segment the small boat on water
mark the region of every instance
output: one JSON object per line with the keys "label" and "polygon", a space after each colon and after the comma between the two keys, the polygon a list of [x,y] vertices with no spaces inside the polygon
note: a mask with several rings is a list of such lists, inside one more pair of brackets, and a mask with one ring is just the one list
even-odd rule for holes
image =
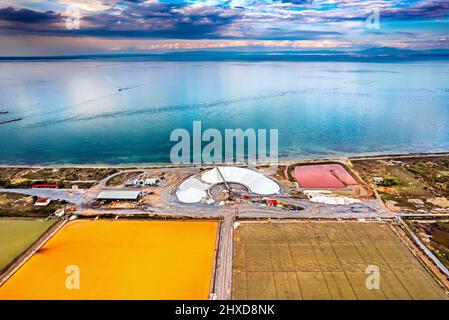
{"label": "small boat on water", "polygon": [[3,114],[7,114],[10,112],[8,111],[0,111],[0,115]]}

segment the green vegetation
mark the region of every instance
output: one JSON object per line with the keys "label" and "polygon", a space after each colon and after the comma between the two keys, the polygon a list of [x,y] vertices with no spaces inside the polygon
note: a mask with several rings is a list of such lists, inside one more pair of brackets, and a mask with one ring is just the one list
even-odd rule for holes
{"label": "green vegetation", "polygon": [[34,206],[35,197],[11,193],[0,193],[0,217],[46,217],[53,213],[58,209],[62,207],[65,202],[52,201],[48,206],[44,207],[38,207]]}
{"label": "green vegetation", "polygon": [[8,167],[10,168],[0,168],[0,181],[3,181],[11,179],[23,169],[18,168],[14,168]]}
{"label": "green vegetation", "polygon": [[399,185],[399,181],[398,180],[396,177],[386,177],[388,178],[384,178],[382,182],[378,184],[381,186],[388,187],[395,186]]}
{"label": "green vegetation", "polygon": [[416,178],[426,182],[429,186],[431,190],[435,192],[439,195],[449,197],[449,159],[445,158],[430,160],[426,159],[419,161],[412,161],[406,164],[406,168],[409,172],[413,173]]}
{"label": "green vegetation", "polygon": [[55,169],[51,168],[42,168],[40,169],[28,169],[23,171],[20,176],[22,178],[32,180],[66,180],[70,181],[79,180],[100,180],[110,174],[117,172],[117,169],[105,168],[59,168]]}
{"label": "green vegetation", "polygon": [[6,179],[0,179],[0,187],[7,188],[12,188],[12,184],[11,184],[10,180]]}
{"label": "green vegetation", "polygon": [[55,222],[51,220],[0,220],[0,269],[4,268],[9,263],[16,257],[22,253],[29,246],[46,230]]}
{"label": "green vegetation", "polygon": [[[406,170],[403,166],[398,165],[396,166],[385,166],[386,174],[384,180],[385,185],[379,187],[384,188],[379,190],[378,191],[384,201],[390,200],[395,202],[404,209],[414,211],[421,208],[408,200],[413,199],[424,199],[434,196],[429,190],[428,186],[425,182],[418,179],[411,173]],[[426,203],[425,203],[423,208],[425,207]]]}
{"label": "green vegetation", "polygon": [[422,235],[425,235],[425,239],[429,241],[423,241],[426,245],[445,266],[449,269],[449,221],[445,220],[441,221],[422,221],[413,220],[408,223],[418,235],[424,240]]}
{"label": "green vegetation", "polygon": [[439,157],[394,158],[386,160],[352,160],[353,166],[366,182],[370,183],[374,186],[373,182],[375,177],[383,177],[383,182],[377,184],[375,187],[384,201],[392,203],[397,207],[404,211],[414,212],[418,210],[423,210],[430,211],[436,208],[445,208],[449,194],[449,157],[443,156]]}
{"label": "green vegetation", "polygon": [[39,183],[54,183],[58,184],[60,188],[69,188],[74,184],[81,188],[89,188],[98,181],[113,173],[118,172],[118,169],[114,168],[20,168],[4,167],[0,169],[0,187],[7,188],[29,188],[32,184]]}
{"label": "green vegetation", "polygon": [[9,180],[1,180],[0,182],[0,186],[1,186],[6,189],[16,188],[20,189],[24,189],[31,188],[33,184],[57,184],[59,188],[66,188],[66,182],[64,181],[54,181],[34,180],[24,180],[18,183],[13,183]]}
{"label": "green vegetation", "polygon": [[108,180],[106,184],[108,186],[118,186],[122,185],[128,180],[132,178],[136,178],[141,174],[144,172],[142,171],[138,172],[125,172],[117,175]]}

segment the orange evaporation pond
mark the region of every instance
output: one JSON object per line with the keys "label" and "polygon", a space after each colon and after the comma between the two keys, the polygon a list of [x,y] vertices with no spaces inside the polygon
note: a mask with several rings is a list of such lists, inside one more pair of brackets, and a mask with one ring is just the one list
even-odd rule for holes
{"label": "orange evaporation pond", "polygon": [[301,188],[344,188],[350,185],[356,185],[357,183],[354,178],[350,175],[344,167],[338,164],[320,164],[318,165],[304,165],[295,167],[294,172],[295,177],[298,183]]}
{"label": "orange evaporation pond", "polygon": [[[217,222],[143,221],[78,220],[68,223],[20,268],[0,289],[0,299],[207,299],[209,294],[214,258],[217,229]],[[79,289],[73,289],[76,284],[76,266],[79,271]]]}

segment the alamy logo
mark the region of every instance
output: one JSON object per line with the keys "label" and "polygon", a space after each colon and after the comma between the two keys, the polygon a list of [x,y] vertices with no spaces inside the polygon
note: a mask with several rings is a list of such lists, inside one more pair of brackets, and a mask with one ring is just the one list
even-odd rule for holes
{"label": "alamy logo", "polygon": [[369,274],[365,282],[365,285],[368,290],[379,290],[380,288],[380,270],[378,266],[372,265],[370,265],[366,268],[365,273]]}
{"label": "alamy logo", "polygon": [[[203,164],[242,163],[253,165],[260,163],[270,164],[270,166],[277,165],[278,157],[278,130],[276,129],[258,129],[257,131],[254,129],[224,129],[224,139],[221,130],[210,128],[203,131],[201,121],[194,121],[192,136],[188,130],[180,128],[173,130],[170,136],[170,141],[177,142],[172,148],[170,154],[171,162],[175,164],[187,164],[194,163]],[[269,143],[269,150],[266,149]]]}
{"label": "alamy logo", "polygon": [[369,29],[373,29],[377,30],[380,29],[380,9],[377,7],[372,7],[368,9],[370,14],[366,20],[366,28]]}
{"label": "alamy logo", "polygon": [[68,265],[65,270],[65,273],[68,275],[65,282],[65,285],[68,290],[76,290],[80,289],[80,270],[78,266],[74,265]]}
{"label": "alamy logo", "polygon": [[72,6],[68,6],[66,9],[66,16],[65,23],[66,29],[71,30],[76,30],[80,29],[80,10],[78,7]]}

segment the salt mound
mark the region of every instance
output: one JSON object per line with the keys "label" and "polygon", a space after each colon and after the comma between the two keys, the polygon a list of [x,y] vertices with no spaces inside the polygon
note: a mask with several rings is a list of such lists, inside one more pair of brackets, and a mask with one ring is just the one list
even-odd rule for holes
{"label": "salt mound", "polygon": [[182,191],[190,188],[202,190],[207,190],[209,187],[210,186],[202,182],[198,179],[194,178],[190,178],[181,183],[181,184],[178,188],[178,190]]}
{"label": "salt mound", "polygon": [[198,202],[207,195],[205,191],[203,190],[193,188],[189,188],[187,189],[178,191],[177,193],[177,197],[181,202],[186,203],[196,203]]}
{"label": "salt mound", "polygon": [[[251,192],[258,194],[265,195],[269,195],[277,193],[280,191],[279,185],[272,180],[257,172],[249,169],[244,168],[232,167],[220,167],[219,169],[225,180],[228,182],[240,183],[248,187]],[[202,180],[208,183],[213,184],[222,183],[223,181],[220,174],[216,168],[215,168],[206,172],[202,176]]]}
{"label": "salt mound", "polygon": [[178,188],[178,190],[176,194],[179,201],[186,203],[196,203],[200,201],[207,195],[205,191],[210,187],[206,184],[195,178],[189,178],[182,183]]}
{"label": "salt mound", "polygon": [[361,201],[360,200],[346,197],[342,197],[322,196],[311,197],[310,200],[312,202],[325,204],[334,205],[350,205],[356,203],[361,203]]}
{"label": "salt mound", "polygon": [[323,190],[305,190],[304,193],[308,197],[311,202],[326,204],[333,205],[349,205],[357,203],[361,203],[361,201],[360,200],[348,197],[344,197],[332,196],[332,192],[331,191]]}

